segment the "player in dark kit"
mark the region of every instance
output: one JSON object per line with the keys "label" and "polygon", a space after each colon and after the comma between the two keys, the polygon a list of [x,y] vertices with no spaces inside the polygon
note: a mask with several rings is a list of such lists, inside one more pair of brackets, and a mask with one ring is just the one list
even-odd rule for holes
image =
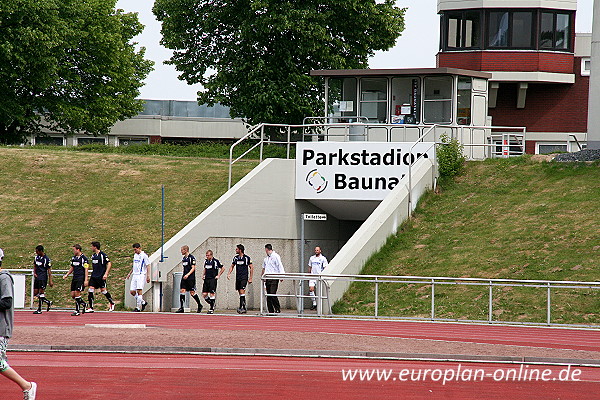
{"label": "player in dark kit", "polygon": [[252,282],[253,270],[253,266],[249,256],[244,253],[245,247],[241,244],[236,245],[236,255],[233,259],[230,269],[227,276],[228,281],[235,266],[236,270],[236,279],[235,288],[238,292],[240,297],[240,304],[237,310],[238,313],[247,313],[245,292],[247,284]]}
{"label": "player in dark kit", "polygon": [[73,276],[71,286],[71,296],[75,301],[75,311],[70,315],[74,316],[78,316],[82,313],[85,313],[86,304],[81,297],[81,293],[88,284],[88,279],[89,265],[87,257],[82,252],[82,247],[78,244],[73,245],[73,256],[70,263],[71,266],[69,270],[63,277],[65,280],[72,272]]}
{"label": "player in dark kit", "polygon": [[206,253],[206,257],[202,279],[204,280],[202,292],[203,297],[210,306],[208,314],[213,314],[216,300],[215,294],[217,286],[217,281],[223,272],[223,266],[218,259],[214,258],[212,250],[208,250]]}
{"label": "player in dark kit", "polygon": [[189,291],[191,296],[197,303],[198,307],[197,312],[200,313],[203,307],[200,303],[200,299],[196,292],[196,280],[195,276],[196,266],[196,259],[189,251],[189,247],[185,245],[181,247],[183,272],[183,276],[180,285],[180,308],[175,312],[180,313],[184,313],[185,293]]}
{"label": "player in dark kit", "polygon": [[51,268],[51,259],[45,254],[43,245],[38,245],[36,248],[36,254],[33,271],[34,275],[34,296],[38,296],[38,309],[32,313],[37,314],[41,314],[42,303],[47,304],[47,311],[50,311],[50,308],[53,302],[45,298],[45,289],[48,284],[53,287]]}
{"label": "player in dark kit", "polygon": [[107,290],[107,286],[106,282],[112,265],[107,255],[100,250],[101,243],[95,240],[91,245],[93,253],[91,257],[91,261],[93,270],[89,281],[88,298],[89,308],[84,311],[87,312],[94,312],[94,293],[96,289],[99,289],[106,297],[109,303],[108,311],[114,311],[115,304],[110,294]]}

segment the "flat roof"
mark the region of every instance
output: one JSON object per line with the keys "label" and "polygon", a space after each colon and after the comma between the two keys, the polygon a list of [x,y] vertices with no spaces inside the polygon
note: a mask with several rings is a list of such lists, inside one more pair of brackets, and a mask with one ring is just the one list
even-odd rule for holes
{"label": "flat roof", "polygon": [[462,69],[452,68],[419,68],[417,69],[356,69],[334,70],[311,70],[309,75],[314,76],[337,77],[343,76],[345,77],[354,76],[402,76],[425,75],[455,75],[464,76],[487,79],[492,79],[492,73]]}

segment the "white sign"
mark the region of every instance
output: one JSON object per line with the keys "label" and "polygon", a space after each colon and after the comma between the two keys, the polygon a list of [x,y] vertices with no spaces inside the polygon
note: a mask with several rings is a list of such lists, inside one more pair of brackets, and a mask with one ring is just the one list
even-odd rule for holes
{"label": "white sign", "polygon": [[400,181],[409,171],[409,166],[419,158],[426,158],[433,159],[435,147],[432,143],[418,143],[410,150],[414,143],[395,142],[304,142],[297,144],[296,161],[296,199],[319,199],[326,200],[330,199],[347,200],[383,200],[386,196]]}
{"label": "white sign", "polygon": [[306,220],[323,221],[327,220],[327,214],[303,214],[303,219]]}

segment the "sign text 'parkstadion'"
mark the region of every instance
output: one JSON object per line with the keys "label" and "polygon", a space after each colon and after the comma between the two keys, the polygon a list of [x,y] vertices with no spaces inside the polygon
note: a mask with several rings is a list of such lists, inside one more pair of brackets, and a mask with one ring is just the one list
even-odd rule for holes
{"label": "sign text 'parkstadion'", "polygon": [[306,142],[297,144],[296,163],[296,199],[379,200],[383,200],[388,193],[396,187],[409,171],[409,166],[419,158],[433,159],[435,150],[432,143],[418,143],[410,150],[414,143],[388,142]]}

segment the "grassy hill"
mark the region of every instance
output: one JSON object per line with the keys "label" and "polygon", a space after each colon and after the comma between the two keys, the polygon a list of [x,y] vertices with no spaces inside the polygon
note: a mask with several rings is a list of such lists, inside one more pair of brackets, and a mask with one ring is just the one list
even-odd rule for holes
{"label": "grassy hill", "polygon": [[[149,255],[160,246],[161,224],[161,184],[166,186],[165,240],[171,237],[212,203],[227,190],[227,178],[228,162],[221,159],[182,158],[169,156],[154,156],[76,152],[43,148],[12,148],[2,147],[0,153],[0,246],[5,251],[4,268],[31,268],[36,244],[43,244],[52,260],[54,269],[68,269],[72,245],[79,242],[88,256],[91,252],[89,244],[92,240],[99,240],[114,264],[108,284],[114,298],[120,302],[123,298],[123,281],[131,266],[133,242],[140,242]],[[68,297],[70,280],[56,279],[57,286],[47,289],[48,297],[62,304],[72,304]],[[257,165],[256,161],[238,163],[234,170],[234,182]]]}
{"label": "grassy hill", "polygon": [[[413,219],[403,225],[398,234],[390,238],[386,246],[369,261],[363,270],[364,274],[559,280],[597,281],[600,274],[600,164],[537,163],[525,158],[468,163],[466,172],[454,181],[444,183],[439,194],[429,193],[423,198]],[[514,287],[494,290],[495,320],[545,322],[546,290]],[[436,316],[451,319],[487,319],[488,303],[487,287],[436,287]],[[428,318],[430,311],[430,285],[380,285],[380,315]],[[600,323],[600,291],[583,291],[578,294],[564,288],[553,293],[553,322],[570,323]],[[341,314],[374,315],[374,286],[370,284],[354,284],[341,301],[334,306],[334,312]]]}

